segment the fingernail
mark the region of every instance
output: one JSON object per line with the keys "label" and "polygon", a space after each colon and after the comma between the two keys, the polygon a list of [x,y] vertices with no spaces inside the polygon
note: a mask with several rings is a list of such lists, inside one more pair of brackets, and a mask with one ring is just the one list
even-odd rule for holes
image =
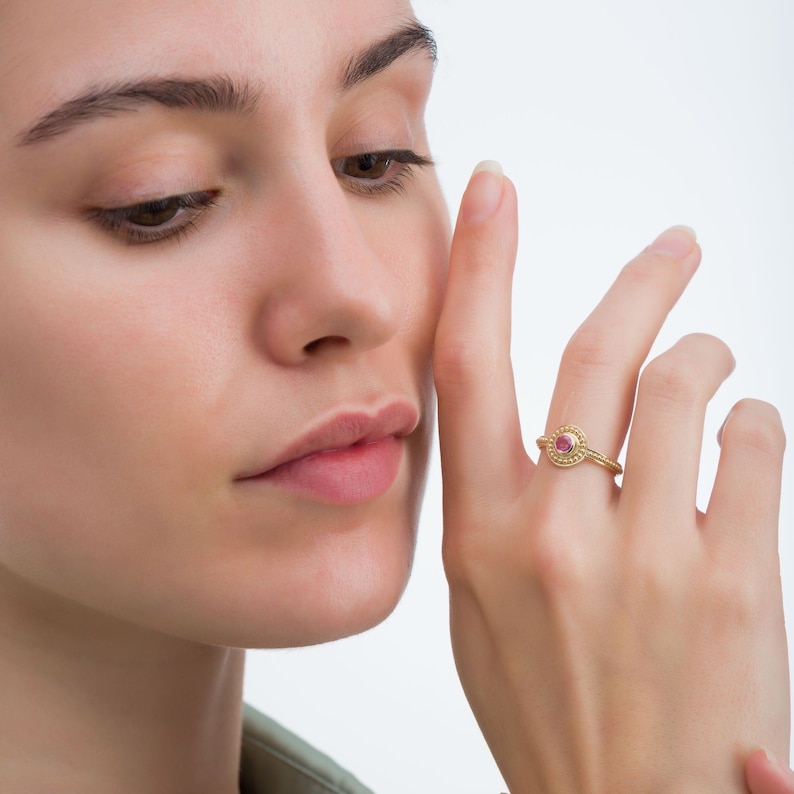
{"label": "fingernail", "polygon": [[722,447],[722,443],[725,429],[733,414],[733,411],[728,413],[728,414],[719,429],[717,435],[717,441],[719,446]]}
{"label": "fingernail", "polygon": [[760,748],[764,753],[767,759],[771,763],[775,765],[779,765],[780,763],[776,756],[769,751],[765,748]]}
{"label": "fingernail", "polygon": [[461,209],[461,218],[468,223],[476,223],[484,221],[494,216],[501,204],[504,184],[502,168],[499,163],[492,161],[483,161],[475,168],[468,186],[463,197]]}
{"label": "fingernail", "polygon": [[686,257],[693,249],[697,240],[697,236],[694,230],[687,226],[680,225],[672,227],[661,234],[646,250],[651,253],[657,253],[670,255],[682,259]]}

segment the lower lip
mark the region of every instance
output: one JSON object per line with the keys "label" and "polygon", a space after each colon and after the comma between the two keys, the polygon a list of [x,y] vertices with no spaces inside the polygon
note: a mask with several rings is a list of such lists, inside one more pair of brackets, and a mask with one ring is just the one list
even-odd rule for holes
{"label": "lower lip", "polygon": [[393,436],[389,436],[372,442],[353,445],[342,449],[323,451],[283,464],[270,471],[248,480],[270,483],[284,489],[322,501],[342,505],[362,503],[382,495],[391,487],[397,477],[403,454],[403,441]]}

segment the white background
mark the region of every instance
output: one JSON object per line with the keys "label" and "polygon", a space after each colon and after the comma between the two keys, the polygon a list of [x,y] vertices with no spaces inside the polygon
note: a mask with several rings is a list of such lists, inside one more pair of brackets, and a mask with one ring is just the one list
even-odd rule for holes
{"label": "white background", "polygon": [[[481,159],[500,159],[520,190],[522,239],[516,280],[513,354],[526,446],[541,432],[560,353],[569,334],[605,290],[620,266],[667,226],[683,222],[696,228],[705,254],[701,270],[659,340],[665,347],[690,330],[715,333],[732,345],[738,368],[714,401],[707,423],[700,500],[704,505],[716,464],[716,431],[733,402],[744,396],[757,396],[777,404],[794,438],[794,393],[790,344],[794,340],[791,304],[794,257],[794,6],[793,0],[573,0],[552,2],[503,0],[415,0],[418,17],[435,31],[440,45],[440,63],[429,118],[434,152],[453,215],[471,168]],[[384,625],[358,638],[315,649],[250,653],[245,698],[327,751],[380,794],[496,794],[503,786],[460,691],[449,649],[446,620],[446,593],[440,562],[440,482],[434,458],[413,579],[400,607]],[[794,466],[790,458],[785,472],[781,546],[787,612],[794,615]],[[555,301],[563,295],[571,310],[562,323],[555,313]]]}

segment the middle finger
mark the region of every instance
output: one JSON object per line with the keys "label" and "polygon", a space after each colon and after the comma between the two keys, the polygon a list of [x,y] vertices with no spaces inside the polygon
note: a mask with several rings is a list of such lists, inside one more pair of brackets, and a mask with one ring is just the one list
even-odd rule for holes
{"label": "middle finger", "polygon": [[[568,424],[578,425],[587,435],[588,447],[614,458],[622,447],[630,420],[639,370],[646,358],[663,323],[697,268],[701,254],[693,232],[686,227],[673,227],[665,232],[625,267],[597,307],[573,335],[564,352],[547,420],[546,435],[550,435],[557,427]],[[590,483],[602,493],[613,493],[608,472],[599,465],[576,466],[576,471],[564,473],[566,478],[575,477],[579,483]],[[560,474],[544,452],[536,475],[548,480],[547,486]]]}

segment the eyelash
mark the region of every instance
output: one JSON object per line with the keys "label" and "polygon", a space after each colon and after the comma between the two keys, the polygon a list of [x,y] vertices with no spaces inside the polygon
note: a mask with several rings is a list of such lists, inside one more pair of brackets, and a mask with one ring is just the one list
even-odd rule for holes
{"label": "eyelash", "polygon": [[[186,235],[194,228],[199,217],[208,209],[215,206],[219,191],[199,191],[197,192],[159,199],[130,206],[110,209],[100,209],[93,211],[90,217],[111,234],[120,237],[126,243],[133,245],[157,242],[172,238],[179,238]],[[160,224],[153,224],[149,226],[134,223],[133,218],[143,215],[155,215],[172,212],[177,213]]]}
{"label": "eyelash", "polygon": [[[351,189],[364,195],[404,194],[408,180],[414,176],[417,168],[425,168],[434,166],[432,159],[418,154],[411,150],[386,150],[377,152],[371,152],[333,160],[331,165],[338,177],[347,181]],[[373,157],[376,162],[368,166],[375,169],[377,161],[385,165],[384,175],[377,180],[351,176],[343,172],[346,164],[371,160]]]}
{"label": "eyelash", "polygon": [[[193,229],[203,213],[216,205],[219,191],[210,191],[200,191],[159,199],[125,207],[93,210],[90,217],[112,235],[120,237],[125,244],[138,245],[182,238]],[[391,194],[404,194],[408,182],[415,174],[417,168],[433,167],[434,163],[431,159],[410,150],[386,150],[339,158],[331,161],[332,169],[339,179],[346,182],[351,191],[367,196],[375,196]],[[145,215],[154,216],[175,213],[159,224],[136,224],[132,219]],[[351,175],[345,171],[351,165],[364,172],[378,170],[379,175],[375,178]]]}

